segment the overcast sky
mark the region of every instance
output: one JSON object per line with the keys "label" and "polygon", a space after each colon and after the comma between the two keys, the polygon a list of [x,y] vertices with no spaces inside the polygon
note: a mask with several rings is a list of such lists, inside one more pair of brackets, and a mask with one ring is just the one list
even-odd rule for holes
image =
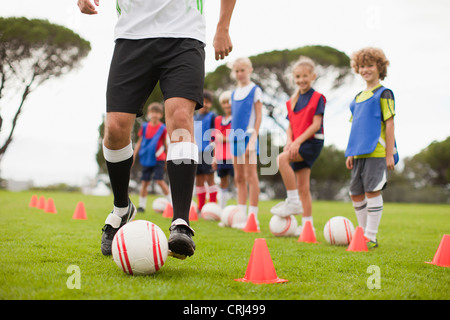
{"label": "overcast sky", "polygon": [[[234,47],[233,51],[225,62],[244,56],[249,56],[273,50],[292,49],[307,45],[325,45],[333,47],[349,55],[362,47],[375,46],[383,49],[391,63],[388,72],[388,78],[382,83],[393,90],[396,98],[396,138],[401,157],[411,156],[419,152],[433,141],[441,141],[450,135],[450,18],[450,0],[381,0],[377,1],[359,0],[319,0],[313,1],[291,0],[237,0],[230,31]],[[0,17],[21,16],[44,19],[70,28],[92,43],[92,49],[88,57],[84,59],[80,68],[60,78],[49,81],[28,97],[12,143],[1,164],[1,177],[18,180],[32,180],[37,186],[60,182],[81,185],[97,174],[97,165],[95,159],[99,138],[98,129],[105,111],[105,91],[109,65],[114,46],[113,31],[116,19],[115,0],[101,0],[98,16],[88,16],[80,14],[75,0],[28,0],[14,1],[0,0]],[[350,113],[344,108],[348,113],[339,117],[325,118],[326,145],[334,144],[343,151],[346,147]],[[212,41],[219,11],[219,0],[205,0],[207,25],[206,70],[212,71],[225,61],[215,62]],[[7,119],[17,107],[17,103],[10,101],[0,101],[1,114]],[[362,82],[354,87],[354,94],[365,88]]]}

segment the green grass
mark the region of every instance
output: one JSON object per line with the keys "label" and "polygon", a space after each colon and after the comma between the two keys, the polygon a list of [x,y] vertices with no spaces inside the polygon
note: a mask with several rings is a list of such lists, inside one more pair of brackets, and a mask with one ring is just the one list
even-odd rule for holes
{"label": "green grass", "polygon": [[[58,214],[50,214],[28,206],[33,192],[15,192],[0,191],[0,299],[114,299],[237,300],[257,299],[272,300],[329,299],[450,299],[450,269],[423,263],[432,260],[443,235],[450,233],[450,205],[398,204],[386,202],[378,237],[380,247],[370,252],[346,252],[346,247],[330,246],[325,242],[322,230],[327,220],[334,216],[347,216],[356,226],[356,220],[350,203],[330,202],[313,202],[314,222],[318,244],[299,243],[296,238],[276,238],[269,232],[270,208],[277,201],[265,201],[260,203],[260,215],[261,233],[246,233],[239,230],[218,227],[215,222],[201,220],[190,223],[197,233],[194,238],[197,248],[194,256],[185,260],[179,260],[169,257],[161,270],[151,276],[128,276],[114,263],[111,257],[104,257],[100,251],[101,228],[111,207],[112,198],[90,196],[74,193],[56,193],[46,192],[40,195],[54,199]],[[258,285],[233,281],[244,276],[255,238],[265,238],[278,276],[290,281],[282,284],[268,284]],[[154,222],[168,235],[170,220],[148,209],[146,213],[136,217]],[[67,272],[68,267],[73,265],[80,267],[81,289],[69,289],[66,283],[72,274]],[[366,285],[371,274],[366,271],[370,265],[378,266],[380,271],[381,289],[371,289]],[[88,220],[73,220],[72,215],[79,200],[85,203]],[[149,208],[154,198],[149,198]]]}

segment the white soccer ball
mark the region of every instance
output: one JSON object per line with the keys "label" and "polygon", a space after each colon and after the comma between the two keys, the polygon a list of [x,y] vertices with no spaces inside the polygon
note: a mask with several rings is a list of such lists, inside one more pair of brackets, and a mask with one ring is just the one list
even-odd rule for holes
{"label": "white soccer ball", "polygon": [[224,208],[222,212],[221,221],[224,226],[228,227],[232,227],[239,224],[244,223],[246,222],[247,218],[246,214],[241,211],[237,205],[229,205]]}
{"label": "white soccer ball", "polygon": [[219,221],[221,220],[221,216],[222,210],[218,204],[214,202],[209,202],[202,207],[201,212],[201,217],[206,220]]}
{"label": "white soccer ball", "polygon": [[166,207],[166,206],[169,202],[166,198],[162,197],[158,197],[160,198],[157,198],[153,201],[152,206],[153,210],[158,213],[163,213],[163,212]]}
{"label": "white soccer ball", "polygon": [[271,232],[274,236],[281,237],[294,236],[298,225],[296,218],[294,216],[280,217],[276,215],[273,215],[269,223],[269,227]]}
{"label": "white soccer ball", "polygon": [[351,221],[343,216],[337,216],[332,218],[325,224],[324,231],[324,236],[326,240],[329,244],[336,245],[346,245],[350,244],[354,231],[354,227]]}
{"label": "white soccer ball", "polygon": [[156,273],[164,264],[168,255],[168,241],[163,231],[158,226],[151,222],[143,220],[136,220],[126,224],[118,230],[113,239],[112,246],[112,255],[115,262],[125,273],[133,275],[146,275]]}

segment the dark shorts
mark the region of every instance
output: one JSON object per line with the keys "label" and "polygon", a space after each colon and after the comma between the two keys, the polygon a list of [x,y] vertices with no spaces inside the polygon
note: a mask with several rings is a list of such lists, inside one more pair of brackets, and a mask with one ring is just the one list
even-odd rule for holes
{"label": "dark shorts", "polygon": [[203,152],[199,152],[199,161],[197,165],[197,169],[196,173],[197,175],[202,174],[211,174],[215,172],[212,168],[212,156],[211,152],[205,151]]}
{"label": "dark shorts", "polygon": [[228,176],[234,177],[234,171],[233,164],[231,163],[218,163],[217,166],[217,174],[220,178]]}
{"label": "dark shorts", "polygon": [[299,149],[299,153],[305,161],[297,162],[291,162],[291,166],[295,172],[296,171],[306,168],[311,168],[319,156],[324,144],[324,140],[315,139],[311,139],[306,141],[301,145]]}
{"label": "dark shorts", "polygon": [[142,167],[142,173],[141,180],[144,181],[150,181],[153,174],[153,180],[163,180],[164,178],[165,161],[157,161],[155,166],[151,167]]}
{"label": "dark shorts", "polygon": [[353,160],[353,169],[351,170],[350,195],[359,195],[363,194],[367,192],[375,192],[379,191],[384,190],[387,184],[387,167],[385,158],[359,158]]}
{"label": "dark shorts", "polygon": [[158,81],[165,100],[176,97],[184,98],[195,101],[197,110],[203,106],[203,92],[205,72],[205,44],[198,40],[186,38],[152,38],[138,40],[120,39],[116,40],[114,52],[111,62],[107,86],[106,103],[106,112],[122,112],[135,114],[141,117],[145,103],[155,87]]}

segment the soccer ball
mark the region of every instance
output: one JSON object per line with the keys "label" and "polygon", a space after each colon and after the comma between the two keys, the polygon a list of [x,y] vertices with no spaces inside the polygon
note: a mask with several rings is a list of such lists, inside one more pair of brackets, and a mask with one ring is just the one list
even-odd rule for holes
{"label": "soccer ball", "polygon": [[136,220],[126,224],[118,230],[113,239],[112,246],[112,255],[115,262],[125,273],[133,275],[143,275],[152,274],[156,272],[163,266],[168,255],[168,242],[166,236],[158,226],[151,222],[143,220]]}
{"label": "soccer ball", "polygon": [[201,212],[201,217],[206,220],[219,221],[221,220],[221,216],[222,210],[218,204],[214,202],[209,202],[202,207]]}
{"label": "soccer ball", "polygon": [[343,216],[337,216],[332,218],[325,224],[324,231],[324,236],[326,240],[329,244],[336,245],[347,245],[351,242],[352,236],[354,232],[354,227],[351,221]]}
{"label": "soccer ball", "polygon": [[166,207],[166,206],[169,202],[166,198],[162,197],[158,197],[160,198],[157,198],[153,201],[152,206],[153,210],[158,213],[163,213],[163,212]]}
{"label": "soccer ball", "polygon": [[234,205],[229,205],[224,208],[222,212],[221,219],[222,224],[227,227],[232,227],[238,224],[245,223],[247,219],[246,214],[242,212],[241,211],[238,206]]}
{"label": "soccer ball", "polygon": [[294,236],[297,228],[297,224],[298,224],[296,219],[294,216],[280,217],[276,215],[273,215],[269,223],[269,228],[271,232],[274,236],[281,237],[290,236]]}

